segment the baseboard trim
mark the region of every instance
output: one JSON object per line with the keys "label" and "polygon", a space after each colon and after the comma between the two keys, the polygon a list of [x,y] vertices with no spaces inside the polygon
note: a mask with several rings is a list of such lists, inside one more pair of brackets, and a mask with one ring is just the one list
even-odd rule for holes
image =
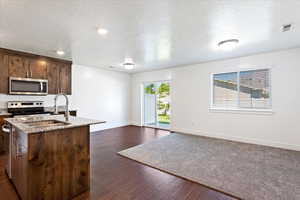
{"label": "baseboard trim", "polygon": [[300,151],[300,146],[292,144],[288,144],[275,142],[271,142],[267,141],[259,140],[248,138],[243,138],[239,137],[229,136],[222,134],[211,134],[205,133],[207,132],[193,130],[176,128],[172,128],[171,131],[172,132],[176,132],[185,134],[203,136],[208,137],[221,139],[239,142],[246,143],[254,144],[272,147],[290,150]]}
{"label": "baseboard trim", "polygon": [[136,122],[131,122],[130,125],[137,126],[141,127],[142,125],[140,123]]}
{"label": "baseboard trim", "polygon": [[161,130],[170,131],[171,133],[171,130],[170,129],[166,129],[158,127],[150,126],[142,125],[138,123],[132,122],[130,125],[134,126],[139,127],[151,128]]}
{"label": "baseboard trim", "polygon": [[121,124],[116,126],[110,127],[100,128],[99,130],[95,130],[91,131],[91,134],[103,131],[104,130],[106,130],[118,128],[129,126],[131,126],[131,123],[124,123],[126,124]]}

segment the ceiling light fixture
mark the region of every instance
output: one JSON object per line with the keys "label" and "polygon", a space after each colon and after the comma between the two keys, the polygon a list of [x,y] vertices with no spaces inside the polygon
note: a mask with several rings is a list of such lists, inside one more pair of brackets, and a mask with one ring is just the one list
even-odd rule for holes
{"label": "ceiling light fixture", "polygon": [[125,58],[125,60],[123,64],[123,67],[128,70],[132,70],[134,68],[135,64],[132,59],[133,58]]}
{"label": "ceiling light fixture", "polygon": [[99,35],[106,35],[108,32],[108,30],[103,28],[98,28],[97,31]]}
{"label": "ceiling light fixture", "polygon": [[230,40],[225,40],[218,43],[219,48],[223,50],[232,50],[237,47],[237,46],[239,42],[239,40],[237,39],[228,39]]}
{"label": "ceiling light fixture", "polygon": [[65,54],[65,52],[61,50],[57,50],[56,53],[61,56]]}

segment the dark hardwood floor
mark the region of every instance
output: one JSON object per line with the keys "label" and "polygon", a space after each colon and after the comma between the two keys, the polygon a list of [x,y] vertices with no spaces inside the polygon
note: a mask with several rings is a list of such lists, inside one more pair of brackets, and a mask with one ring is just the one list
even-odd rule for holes
{"label": "dark hardwood floor", "polygon": [[[229,200],[236,199],[203,186],[160,171],[120,156],[116,154],[117,152],[149,141],[169,134],[169,132],[150,128],[144,128],[133,126],[112,129],[96,132],[91,135],[91,164],[92,168],[91,173],[91,190],[77,197],[76,200],[92,199],[95,200],[180,200],[190,200],[194,199],[205,200]],[[11,200],[18,199],[16,192],[4,172],[4,156],[0,156],[0,199]]]}

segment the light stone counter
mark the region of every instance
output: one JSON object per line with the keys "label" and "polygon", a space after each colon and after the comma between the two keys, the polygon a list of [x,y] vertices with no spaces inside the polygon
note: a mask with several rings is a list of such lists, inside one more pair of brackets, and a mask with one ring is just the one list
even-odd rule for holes
{"label": "light stone counter", "polygon": [[[105,123],[105,121],[95,120],[77,117],[74,117],[70,116],[68,121],[67,122],[64,116],[64,115],[43,115],[39,116],[22,117],[10,118],[6,118],[5,121],[9,123],[11,125],[25,133],[29,134],[36,133],[41,133],[56,130],[65,129],[83,126],[93,125],[98,124]],[[67,124],[56,125],[44,126],[41,127],[37,126],[32,126],[27,123],[33,122],[46,121],[49,120],[56,120]]]}

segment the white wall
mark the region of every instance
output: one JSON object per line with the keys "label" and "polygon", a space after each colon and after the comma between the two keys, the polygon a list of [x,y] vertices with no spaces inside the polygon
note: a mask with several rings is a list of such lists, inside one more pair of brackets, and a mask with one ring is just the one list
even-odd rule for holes
{"label": "white wall", "polygon": [[103,120],[107,121],[107,123],[94,126],[93,131],[97,130],[127,125],[129,124],[130,112],[130,95],[131,91],[130,84],[130,75],[126,73],[104,70],[98,68],[82,66],[77,65],[73,65],[72,83],[73,89],[73,93],[71,97],[71,101],[72,107],[78,109],[78,116],[81,117]]}
{"label": "white wall", "polygon": [[[76,109],[79,117],[82,117],[107,121],[107,123],[93,126],[91,130],[94,131],[121,126],[129,124],[130,108],[130,75],[122,72],[117,72],[99,69],[94,67],[81,66],[77,65],[73,65],[72,70],[72,94],[70,97],[70,109]],[[6,95],[0,94],[0,108],[6,108],[6,101],[25,100],[40,100],[45,101],[46,106],[54,106],[54,95],[42,96],[24,96]],[[59,98],[59,105],[64,105],[64,98]]]}
{"label": "white wall", "polygon": [[[299,81],[300,69],[300,48],[288,50],[219,61],[199,64],[158,71],[134,74],[132,77],[132,123],[137,124],[141,124],[140,118],[141,106],[139,85],[145,81],[149,81],[164,80],[168,77],[172,79],[171,84],[171,130],[193,134],[203,135],[253,143],[262,144],[291,149],[300,150],[300,85]],[[213,112],[209,110],[210,100],[210,74],[214,73],[253,68],[264,68],[270,66],[272,75],[272,101],[274,114],[265,114],[245,113]]]}

